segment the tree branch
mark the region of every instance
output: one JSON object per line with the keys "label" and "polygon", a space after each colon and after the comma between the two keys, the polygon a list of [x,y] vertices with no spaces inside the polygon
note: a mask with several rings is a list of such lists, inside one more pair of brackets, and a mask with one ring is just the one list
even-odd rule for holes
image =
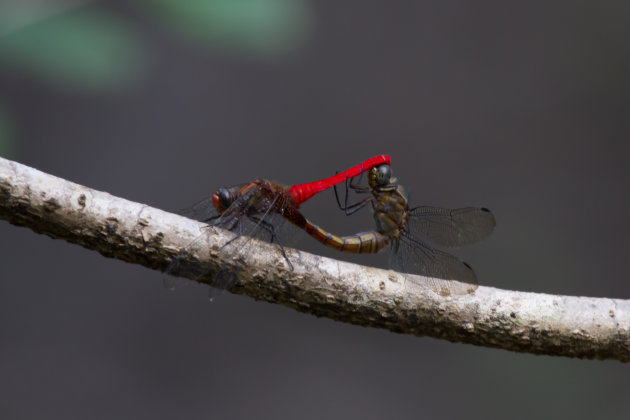
{"label": "tree branch", "polygon": [[[188,257],[196,263],[196,272],[209,272],[200,280],[207,283],[218,270],[227,268],[238,276],[238,282],[230,291],[269,302],[278,303],[303,312],[364,326],[383,328],[396,332],[432,337],[522,352],[585,358],[630,360],[630,301],[602,298],[577,297],[510,291],[481,286],[472,295],[441,297],[422,285],[423,277],[408,277],[396,272],[362,266],[286,249],[295,269],[291,271],[275,245],[254,241],[255,251],[234,260],[219,248],[234,235],[189,219],[81,186],[0,157],[0,217],[15,225],[26,226],[39,233],[69,241],[97,251],[106,256],[164,271],[173,257],[206,229],[210,230],[209,241],[202,244],[205,251]],[[176,273],[191,278],[198,276],[192,272]]]}

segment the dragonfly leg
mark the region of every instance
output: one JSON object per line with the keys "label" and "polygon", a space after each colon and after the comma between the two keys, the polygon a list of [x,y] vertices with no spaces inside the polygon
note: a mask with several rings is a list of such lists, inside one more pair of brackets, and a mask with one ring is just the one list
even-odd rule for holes
{"label": "dragonfly leg", "polygon": [[357,193],[368,193],[372,191],[367,187],[363,187],[353,184],[354,181],[350,181],[350,184],[348,178],[346,178],[346,190],[344,202],[344,205],[341,204],[336,186],[337,185],[333,186],[334,191],[336,200],[338,205],[340,209],[346,211],[346,216],[355,212],[349,213],[347,211],[349,208],[353,208],[357,203],[348,206],[349,189],[353,190]]}
{"label": "dragonfly leg", "polygon": [[278,243],[278,245],[283,256],[289,267],[292,272],[294,269],[293,265],[286,254],[284,247],[283,248],[282,244]]}
{"label": "dragonfly leg", "polygon": [[361,209],[368,203],[372,201],[373,199],[372,197],[368,197],[358,202],[345,207],[344,210],[346,215],[351,215],[355,213]]}
{"label": "dragonfly leg", "polygon": [[251,220],[264,229],[271,235],[270,243],[274,243],[274,239],[279,248],[285,260],[290,268],[290,271],[294,269],[293,265],[286,254],[286,252],[282,243],[276,233],[274,225],[264,220],[254,216],[248,216],[250,220]]}
{"label": "dragonfly leg", "polygon": [[204,223],[212,224],[210,222],[217,220],[221,218],[221,214],[220,214],[207,218],[201,221]]}
{"label": "dragonfly leg", "polygon": [[242,223],[239,223],[238,220],[235,220],[236,223],[233,223],[228,230],[232,231],[236,225],[238,228],[238,232],[235,237],[229,240],[220,248],[222,249],[226,247],[239,238],[243,235],[242,227]]}
{"label": "dragonfly leg", "polygon": [[345,210],[344,206],[342,206],[341,202],[340,202],[336,185],[333,186],[335,196],[338,206],[341,210]]}
{"label": "dragonfly leg", "polygon": [[355,178],[352,178],[349,183],[349,187],[353,190],[358,193],[367,193],[371,192],[371,188],[369,187],[362,187],[361,185],[363,173],[361,173],[358,180],[356,184],[355,183]]}
{"label": "dragonfly leg", "polygon": [[257,217],[253,216],[248,216],[250,220],[257,224],[255,225],[260,225],[263,229],[269,233],[271,238],[269,241],[271,243],[275,242],[273,241],[279,242],[277,236],[275,232],[274,226],[270,223]]}
{"label": "dragonfly leg", "polygon": [[[340,201],[337,189],[337,184],[333,185],[333,188],[335,196],[338,206],[341,210],[345,210],[344,205],[343,207]],[[347,176],[345,180],[346,186],[346,204],[347,202],[347,189],[348,179]],[[334,173],[338,174],[338,170]]]}

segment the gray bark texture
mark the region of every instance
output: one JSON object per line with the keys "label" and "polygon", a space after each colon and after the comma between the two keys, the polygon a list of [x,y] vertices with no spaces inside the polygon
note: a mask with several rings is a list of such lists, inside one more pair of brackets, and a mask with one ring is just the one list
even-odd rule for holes
{"label": "gray bark texture", "polygon": [[[97,251],[106,256],[164,271],[179,250],[192,243],[198,243],[197,251],[187,254],[186,259],[196,268],[173,272],[208,284],[218,271],[235,275],[238,281],[230,291],[264,301],[281,304],[303,312],[368,327],[384,328],[391,331],[530,353],[584,358],[630,360],[630,301],[605,298],[578,297],[511,291],[481,286],[473,294],[443,297],[423,285],[426,279],[330,259],[291,249],[286,250],[293,267],[292,271],[277,246],[252,239],[246,252],[235,257],[221,248],[234,234],[180,216],[76,184],[0,157],[0,218],[17,225]],[[194,240],[204,233],[204,241]]]}

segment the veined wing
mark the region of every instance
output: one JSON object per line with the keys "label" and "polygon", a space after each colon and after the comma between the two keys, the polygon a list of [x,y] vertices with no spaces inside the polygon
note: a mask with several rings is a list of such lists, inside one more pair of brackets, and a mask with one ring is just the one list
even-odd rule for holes
{"label": "veined wing", "polygon": [[180,215],[188,218],[206,223],[211,223],[212,220],[218,218],[219,214],[212,202],[212,198],[208,197],[198,202],[189,208],[183,209],[177,212]]}
{"label": "veined wing", "polygon": [[[218,220],[219,214],[213,203],[212,196],[209,196],[189,207],[178,211],[177,214],[181,215],[188,218],[211,224],[216,224],[215,218]],[[238,191],[247,184],[243,183],[228,188],[227,190]],[[242,206],[242,203],[238,203],[234,209],[239,206]]]}
{"label": "veined wing", "polygon": [[451,295],[459,295],[471,293],[478,287],[476,275],[470,266],[455,256],[433,248],[422,241],[410,237],[402,236],[397,243],[393,243],[390,258],[390,267],[398,272],[421,275],[429,278],[427,286],[442,296]]}
{"label": "veined wing", "polygon": [[[246,212],[233,212],[231,207],[221,216],[218,226],[222,228],[221,221],[227,222],[226,217],[236,221],[232,229],[238,236],[220,248],[220,252],[236,261],[252,253],[253,238],[278,245],[278,251],[292,270],[293,266],[285,251],[285,247],[294,246],[303,234],[283,217],[277,210],[284,205],[290,205],[283,194],[279,193],[262,206],[257,206],[257,211],[252,212],[252,207],[248,207]],[[228,267],[220,267],[210,285],[209,294],[210,301],[224,289],[229,289],[238,281],[238,273],[233,271]]]}
{"label": "veined wing", "polygon": [[[275,210],[277,205],[284,205],[278,201],[287,199],[279,193],[270,197],[261,197],[253,203],[248,197],[238,197],[228,209],[219,215],[209,199],[201,201],[186,211],[183,215],[205,221],[210,225],[228,230],[238,235],[220,248],[220,252],[234,259],[240,258],[248,253],[252,238],[256,238],[264,241],[278,244],[281,252],[290,266],[292,266],[284,251],[284,245],[293,244],[294,232],[287,231],[286,227],[290,224]],[[208,246],[210,233],[206,231],[181,250],[168,267],[166,273],[178,275],[183,273],[199,281],[210,272],[217,272],[211,283],[210,295],[211,299],[222,291],[216,289],[229,289],[237,280],[238,276],[227,268],[220,267],[200,266],[199,261],[205,260],[213,250]],[[176,281],[172,278],[167,278],[164,285],[170,288],[174,288]],[[208,201],[213,208],[208,207]]]}
{"label": "veined wing", "polygon": [[[209,232],[208,226],[216,226],[232,231],[239,231],[239,223],[237,207],[243,203],[236,202],[221,215],[214,206],[211,197],[207,197],[188,208],[178,211],[178,214],[191,219],[207,223],[208,227],[204,227],[201,234],[179,251],[170,263],[165,272],[168,276],[163,279],[163,283],[166,288],[172,290],[188,283],[188,282],[181,277],[193,278],[198,280],[211,270],[210,267],[200,267],[198,263],[209,252],[208,239]],[[182,276],[178,278],[174,276]]]}
{"label": "veined wing", "polygon": [[446,209],[437,207],[421,206],[410,210],[407,226],[407,234],[415,240],[420,240],[422,234],[437,245],[448,247],[456,247],[477,242],[491,234],[496,224],[494,216],[487,208],[471,207],[456,209]]}

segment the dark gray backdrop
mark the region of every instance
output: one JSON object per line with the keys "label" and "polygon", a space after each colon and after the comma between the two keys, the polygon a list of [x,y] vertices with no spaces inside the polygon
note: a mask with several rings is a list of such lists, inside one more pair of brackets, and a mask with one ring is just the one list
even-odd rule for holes
{"label": "dark gray backdrop", "polygon": [[[168,210],[177,210],[212,192],[216,187],[264,177],[292,184],[319,179],[376,154],[391,154],[395,174],[411,193],[411,203],[452,207],[484,204],[495,212],[498,224],[491,239],[457,253],[474,265],[482,285],[559,294],[630,298],[629,256],[629,213],[630,7],[623,1],[592,2],[409,2],[313,1],[310,37],[298,48],[274,57],[238,56],[184,42],[125,1],[111,7],[137,26],[153,54],[144,79],[117,94],[95,95],[52,87],[5,65],[0,70],[0,97],[13,118],[16,141],[12,158],[42,170],[97,189]],[[227,293],[209,304],[204,286],[191,285],[171,293],[162,287],[162,274],[105,257],[0,221],[0,413],[3,418],[429,418],[608,418],[630,408],[630,367],[614,361],[585,361],[513,353],[345,325]],[[308,217],[338,233],[350,233],[371,228],[370,213],[345,219],[328,191],[302,207]],[[384,266],[386,257],[340,255],[306,239],[301,244],[311,252]]]}

